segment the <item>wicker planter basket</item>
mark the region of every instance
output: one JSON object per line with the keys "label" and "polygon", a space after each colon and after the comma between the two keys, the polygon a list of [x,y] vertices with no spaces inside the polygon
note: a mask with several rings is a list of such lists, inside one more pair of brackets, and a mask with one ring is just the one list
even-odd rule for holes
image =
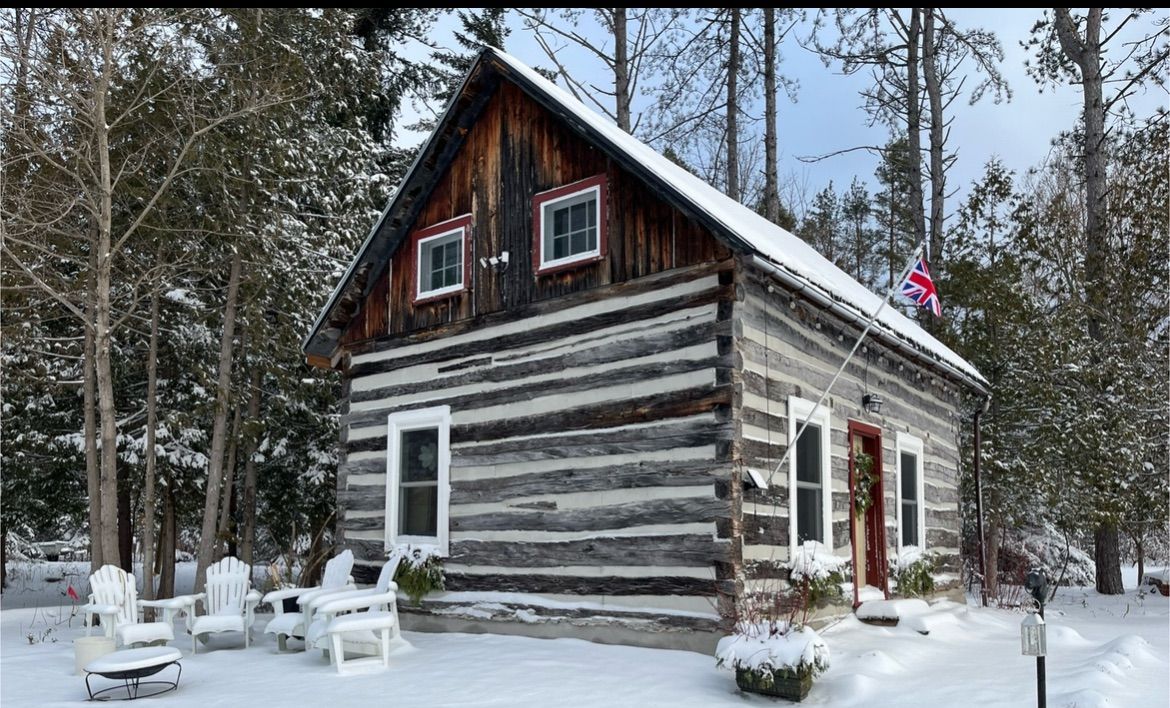
{"label": "wicker planter basket", "polygon": [[795,702],[799,702],[806,698],[811,688],[813,681],[812,673],[808,671],[796,672],[786,669],[772,671],[744,669],[736,669],[736,681],[740,690],[775,697],[782,698]]}

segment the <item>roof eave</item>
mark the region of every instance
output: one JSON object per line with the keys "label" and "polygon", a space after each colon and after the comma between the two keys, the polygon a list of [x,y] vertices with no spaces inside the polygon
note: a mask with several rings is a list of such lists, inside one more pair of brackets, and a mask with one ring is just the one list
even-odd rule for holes
{"label": "roof eave", "polygon": [[[810,299],[848,321],[863,326],[869,322],[869,318],[863,315],[858,309],[839,300],[813,283],[801,278],[784,267],[758,254],[754,254],[750,260],[753,265],[773,276],[789,289]],[[885,343],[914,359],[918,359],[960,381],[981,396],[989,396],[988,382],[976,371],[968,372],[924,351],[886,327],[879,320],[871,331]]]}
{"label": "roof eave", "polygon": [[447,123],[452,119],[452,112],[468,84],[475,76],[486,55],[492,53],[493,49],[486,47],[479,52],[459,87],[452,96],[436,124],[416,153],[415,157],[380,216],[371,229],[356,257],[352,260],[315,320],[310,331],[301,342],[301,352],[307,357],[322,357],[336,363],[339,341],[329,348],[313,347],[323,325],[337,304],[338,299],[350,283],[359,264],[364,262],[375,238],[383,227],[387,218],[399,206],[405,187],[410,181],[424,157],[428,155],[433,142]]}

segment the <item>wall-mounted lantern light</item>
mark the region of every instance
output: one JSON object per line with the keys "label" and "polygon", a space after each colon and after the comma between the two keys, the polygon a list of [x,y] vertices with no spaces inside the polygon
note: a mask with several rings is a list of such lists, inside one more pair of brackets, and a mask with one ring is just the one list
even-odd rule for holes
{"label": "wall-mounted lantern light", "polygon": [[862,402],[863,408],[868,412],[876,414],[880,413],[881,407],[884,401],[878,394],[863,394]]}

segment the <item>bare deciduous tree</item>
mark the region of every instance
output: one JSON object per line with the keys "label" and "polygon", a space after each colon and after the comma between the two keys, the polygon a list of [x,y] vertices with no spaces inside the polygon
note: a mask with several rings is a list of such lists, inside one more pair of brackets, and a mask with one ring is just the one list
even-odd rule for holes
{"label": "bare deciduous tree", "polygon": [[[554,14],[546,9],[517,9],[568,90],[579,100],[592,104],[627,133],[637,133],[640,126],[640,118],[634,118],[632,105],[641,85],[652,71],[651,61],[653,49],[677,29],[680,17],[679,10],[660,8],[595,8],[589,11],[564,9]],[[563,56],[566,48],[577,47],[600,61],[613,78],[613,89],[597,85],[584,79]],[[585,12],[591,12],[594,19],[608,32],[604,40],[593,39],[579,29]],[[599,97],[612,97],[613,105]]]}

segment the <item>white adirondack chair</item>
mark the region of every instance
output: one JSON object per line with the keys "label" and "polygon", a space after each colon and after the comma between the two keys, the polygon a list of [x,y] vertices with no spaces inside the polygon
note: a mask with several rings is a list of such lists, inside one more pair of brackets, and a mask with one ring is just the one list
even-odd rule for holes
{"label": "white adirondack chair", "polygon": [[[265,628],[264,633],[277,635],[278,651],[286,651],[288,637],[304,638],[307,628],[311,625],[313,608],[310,602],[316,597],[331,592],[357,589],[350,576],[354,560],[352,551],[346,550],[329,560],[325,567],[321,585],[307,588],[292,588],[270,592],[264,596],[263,601],[272,604],[276,615]],[[298,612],[286,612],[284,608],[284,600],[295,598],[299,608]]]}
{"label": "white adirondack chair", "polygon": [[[242,632],[244,636],[244,647],[248,649],[256,605],[261,601],[261,594],[251,588],[251,566],[234,557],[226,557],[207,568],[204,592],[186,597],[191,605],[187,615],[187,627],[192,637],[192,654],[196,653],[197,641],[206,641],[207,635],[226,632]],[[197,602],[203,602],[206,614],[196,616],[195,606]]]}
{"label": "white adirondack chair", "polygon": [[[87,636],[93,624],[93,616],[99,616],[106,636],[118,645],[129,646],[140,644],[163,644],[174,639],[172,622],[175,614],[182,610],[182,605],[169,601],[146,601],[137,599],[136,579],[133,575],[114,565],[105,565],[92,574],[89,579],[91,591],[88,604],[82,607],[87,617]],[[142,609],[148,607],[164,610],[164,622],[142,622]]]}
{"label": "white adirondack chair", "polygon": [[[371,612],[380,611],[389,612],[393,617],[393,626],[390,631],[389,639],[394,642],[400,639],[396,598],[397,585],[392,581],[402,556],[395,554],[383,566],[375,585],[369,588],[325,594],[312,598],[313,620],[305,635],[306,648],[321,648],[328,659],[331,648],[331,640],[327,633],[328,626],[333,619],[341,614],[365,610]],[[345,651],[367,654],[377,653],[381,639],[372,631],[361,633],[345,633]]]}

